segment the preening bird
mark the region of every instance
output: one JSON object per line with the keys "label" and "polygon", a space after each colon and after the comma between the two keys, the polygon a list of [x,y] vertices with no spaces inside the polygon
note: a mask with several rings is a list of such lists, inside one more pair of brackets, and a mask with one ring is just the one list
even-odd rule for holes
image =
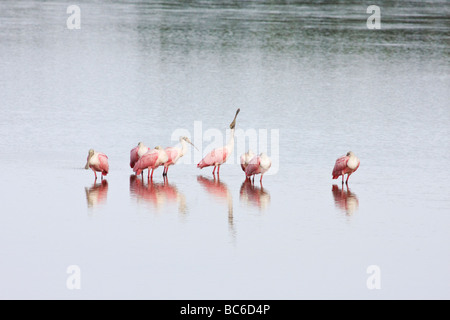
{"label": "preening bird", "polygon": [[[168,157],[165,151],[161,146],[158,146],[154,149],[150,150],[143,155],[136,163],[133,170],[138,176],[143,170],[148,169],[148,179],[152,179],[154,170],[158,167],[164,164],[168,159]],[[150,174],[150,169],[152,170],[151,175]]]}
{"label": "preening bird", "polygon": [[240,160],[241,167],[245,174],[245,171],[250,161],[255,155],[250,149],[248,152],[241,155]]}
{"label": "preening bird", "polygon": [[100,172],[102,173],[101,178],[102,178],[108,174],[109,170],[108,158],[104,153],[98,152],[92,149],[90,149],[88,154],[87,161],[85,168],[87,171],[90,167],[94,172],[95,176],[95,179],[97,179],[97,175],[96,172]]}
{"label": "preening bird", "polygon": [[150,148],[145,146],[142,142],[139,142],[137,146],[130,151],[130,167],[133,169],[136,163],[144,154],[150,150]]}
{"label": "preening bird", "polygon": [[231,124],[230,123],[231,134],[230,138],[228,142],[225,146],[217,148],[208,153],[196,166],[201,169],[205,167],[214,166],[213,176],[217,167],[217,174],[219,175],[220,166],[227,161],[231,154],[234,148],[234,137],[236,121],[236,118],[241,109],[237,109],[235,116]]}
{"label": "preening bird", "polygon": [[352,151],[349,151],[346,155],[341,157],[336,160],[335,165],[332,172],[332,178],[335,179],[342,175],[342,185],[344,182],[344,175],[347,174],[346,184],[348,184],[348,180],[351,174],[355,172],[358,168],[360,164],[360,161]]}
{"label": "preening bird", "polygon": [[255,175],[257,174],[261,174],[260,182],[262,182],[263,175],[270,169],[272,163],[270,158],[264,153],[260,153],[259,155],[252,158],[247,166],[245,171],[246,177],[250,177]]}

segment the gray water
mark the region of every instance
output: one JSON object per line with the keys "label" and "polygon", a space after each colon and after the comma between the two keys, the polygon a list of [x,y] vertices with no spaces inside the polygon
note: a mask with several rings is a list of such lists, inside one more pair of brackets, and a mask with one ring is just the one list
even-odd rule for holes
{"label": "gray water", "polygon": [[[450,206],[450,114],[449,7],[447,1],[381,1],[381,30],[369,30],[366,25],[368,2],[177,1],[76,1],[6,1],[0,2],[0,298],[5,299],[446,299],[450,298],[449,210]],[[149,146],[174,146],[173,133],[181,129],[194,134],[194,124],[201,121],[203,133],[209,128],[226,131],[237,107],[241,109],[236,128],[244,130],[279,130],[279,138],[265,150],[280,166],[253,185],[246,184],[237,159],[240,155],[236,149],[229,163],[221,167],[220,180],[214,180],[210,168],[196,169],[197,157],[190,148],[191,163],[180,163],[171,168],[165,184],[158,168],[152,184],[135,178],[129,166],[129,151],[141,140]],[[359,169],[350,179],[348,189],[330,178],[335,159],[351,149],[362,161]],[[90,147],[108,154],[111,171],[103,183],[83,168]],[[69,30],[66,25],[68,5],[77,4],[81,10],[81,30]],[[77,265],[80,289],[70,289],[68,267]],[[366,283],[376,275],[380,285],[372,290]],[[202,153],[210,142],[197,136]],[[366,272],[374,264],[380,273]]]}

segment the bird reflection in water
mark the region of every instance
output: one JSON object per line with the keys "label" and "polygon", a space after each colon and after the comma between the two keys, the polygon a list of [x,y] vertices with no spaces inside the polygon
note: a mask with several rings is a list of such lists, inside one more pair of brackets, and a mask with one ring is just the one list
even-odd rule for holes
{"label": "bird reflection in water", "polygon": [[95,183],[90,188],[86,187],[85,188],[86,197],[88,206],[88,208],[91,208],[103,203],[107,201],[108,184],[107,180],[103,179],[100,183],[93,182]]}
{"label": "bird reflection in water", "polygon": [[349,216],[353,214],[357,210],[359,206],[359,202],[356,194],[352,193],[348,187],[349,186],[340,188],[338,185],[332,185],[332,193],[334,198],[335,206],[346,213]]}
{"label": "bird reflection in water", "polygon": [[233,220],[233,202],[231,193],[228,188],[226,184],[220,181],[219,175],[215,176],[214,174],[213,178],[208,178],[201,176],[197,176],[197,180],[205,189],[205,190],[215,198],[222,202],[226,202],[228,210],[228,224],[230,232],[234,239],[236,234],[234,227]]}
{"label": "bird reflection in water", "polygon": [[245,179],[241,186],[240,191],[240,201],[245,203],[249,206],[255,206],[261,210],[267,208],[270,203],[270,195],[268,191],[261,186],[257,187],[252,183],[250,179]]}
{"label": "bird reflection in water", "polygon": [[169,183],[167,177],[164,178],[164,182],[160,183],[156,183],[151,180],[147,183],[146,183],[139,177],[135,175],[130,175],[130,192],[138,201],[142,200],[153,205],[156,209],[160,209],[168,203],[174,203],[178,204],[178,211],[184,214],[187,210],[186,203],[186,199],[184,195],[179,191],[175,185]]}

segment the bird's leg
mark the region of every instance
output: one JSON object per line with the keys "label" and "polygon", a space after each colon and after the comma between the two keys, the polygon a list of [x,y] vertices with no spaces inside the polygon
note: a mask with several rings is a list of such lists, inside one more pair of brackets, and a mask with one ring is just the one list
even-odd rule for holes
{"label": "bird's leg", "polygon": [[344,183],[344,178],[345,174],[343,172],[342,174],[342,186]]}
{"label": "bird's leg", "polygon": [[347,174],[346,184],[348,188],[348,181],[351,174]]}
{"label": "bird's leg", "polygon": [[214,166],[214,170],[213,170],[212,174],[215,175],[216,166]]}
{"label": "bird's leg", "polygon": [[97,178],[96,171],[94,169],[93,172],[94,170],[95,180],[97,180]]}
{"label": "bird's leg", "polygon": [[153,177],[154,169],[152,169],[151,178],[152,181],[153,179]]}
{"label": "bird's leg", "polygon": [[218,168],[217,175],[219,175],[220,167],[220,165],[218,165]]}
{"label": "bird's leg", "polygon": [[263,173],[262,175],[261,173],[260,182],[262,184]]}

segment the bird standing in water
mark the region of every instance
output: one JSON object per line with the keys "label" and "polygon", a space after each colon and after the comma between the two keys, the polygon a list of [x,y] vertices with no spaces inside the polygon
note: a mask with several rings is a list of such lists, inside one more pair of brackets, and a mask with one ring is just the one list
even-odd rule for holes
{"label": "bird standing in water", "polygon": [[342,184],[344,184],[344,175],[347,174],[346,184],[348,184],[348,181],[351,174],[355,172],[358,168],[360,164],[360,161],[352,151],[349,151],[346,155],[341,157],[336,160],[335,165],[332,172],[332,178],[335,179],[342,175]]}
{"label": "bird standing in water", "polygon": [[[154,149],[150,150],[141,157],[136,163],[133,169],[136,175],[140,175],[143,170],[148,169],[148,179],[152,181],[153,175],[154,169],[155,169],[163,164],[168,160],[168,156],[164,150],[161,146],[158,146]],[[150,169],[152,169],[151,176],[150,173]]]}
{"label": "bird standing in water", "polygon": [[182,136],[179,140],[181,144],[181,148],[179,147],[166,147],[165,151],[168,157],[168,160],[164,163],[164,167],[163,176],[167,176],[167,173],[169,166],[173,165],[182,157],[186,154],[187,150],[187,142],[196,148],[192,142],[186,136]]}
{"label": "bird standing in water", "polygon": [[[250,149],[248,152],[241,155],[240,160],[241,167],[245,174],[245,171],[250,161],[255,155]],[[247,176],[246,177],[247,179]]]}
{"label": "bird standing in water", "polygon": [[145,143],[139,142],[137,146],[130,151],[130,167],[133,169],[137,161],[146,153],[151,149],[143,144]]}
{"label": "bird standing in water", "polygon": [[254,175],[259,174],[261,174],[260,183],[262,183],[262,179],[265,172],[266,173],[270,168],[272,163],[270,158],[264,153],[260,153],[258,156],[254,156],[250,161],[246,168],[245,173],[246,173],[246,177],[251,177],[252,175],[254,180]]}
{"label": "bird standing in water", "polygon": [[100,172],[102,173],[101,178],[103,181],[103,176],[107,175],[109,171],[108,157],[103,153],[94,151],[93,149],[90,149],[88,154],[87,161],[85,168],[87,171],[90,167],[94,172],[95,176],[95,180],[97,179],[97,175],[96,172]]}
{"label": "bird standing in water", "polygon": [[237,109],[235,116],[231,124],[230,123],[231,134],[230,138],[228,142],[225,146],[217,148],[208,153],[196,166],[201,169],[205,167],[214,166],[213,176],[217,167],[217,174],[219,175],[220,166],[227,161],[232,152],[234,148],[234,137],[236,121],[236,118],[241,109]]}

